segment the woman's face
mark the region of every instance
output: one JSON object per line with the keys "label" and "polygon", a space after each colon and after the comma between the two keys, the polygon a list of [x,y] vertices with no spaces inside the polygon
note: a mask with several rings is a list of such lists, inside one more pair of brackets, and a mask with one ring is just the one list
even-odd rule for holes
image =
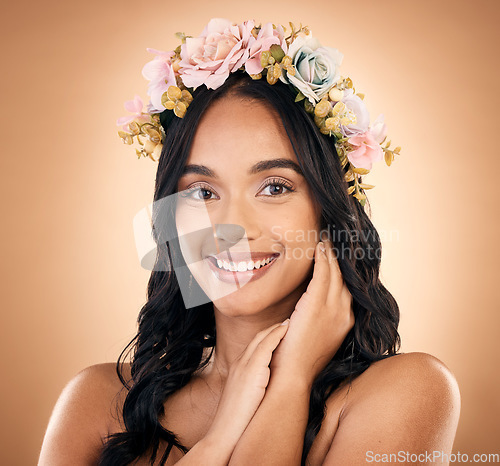
{"label": "woman's face", "polygon": [[[220,312],[231,316],[252,315],[271,310],[277,306],[291,306],[290,313],[307,286],[312,272],[314,247],[319,240],[320,210],[299,167],[292,146],[279,117],[262,103],[231,96],[215,102],[204,115],[196,132],[183,176],[179,179],[176,218],[179,240],[184,259],[195,279]],[[268,265],[262,265],[262,261],[268,258],[273,259]],[[229,271],[219,268],[220,264],[229,266]]]}

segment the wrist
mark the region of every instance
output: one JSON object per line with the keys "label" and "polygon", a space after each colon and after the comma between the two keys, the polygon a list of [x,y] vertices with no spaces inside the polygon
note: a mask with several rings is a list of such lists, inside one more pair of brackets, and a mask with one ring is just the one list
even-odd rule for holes
{"label": "wrist", "polygon": [[276,390],[283,390],[288,393],[292,392],[298,395],[306,394],[310,394],[314,380],[303,373],[295,371],[285,370],[277,370],[271,374],[268,390],[272,386]]}
{"label": "wrist", "polygon": [[215,431],[211,432],[209,431],[195,446],[203,456],[204,464],[211,465],[227,465],[234,450],[236,444],[222,435],[217,435]]}

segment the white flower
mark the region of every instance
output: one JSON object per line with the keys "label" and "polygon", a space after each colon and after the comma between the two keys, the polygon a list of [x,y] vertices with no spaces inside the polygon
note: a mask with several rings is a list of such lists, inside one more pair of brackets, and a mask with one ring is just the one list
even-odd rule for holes
{"label": "white flower", "polygon": [[356,95],[354,93],[352,89],[345,89],[342,101],[346,106],[356,117],[356,123],[347,125],[342,125],[341,128],[343,136],[348,137],[364,133],[368,130],[370,120],[369,113],[362,99]]}
{"label": "white flower", "polygon": [[339,69],[344,55],[336,49],[328,47],[322,47],[318,40],[310,35],[300,35],[294,39],[289,48],[288,53],[296,70],[295,76],[291,76],[287,71],[286,76],[280,79],[294,86],[314,105],[325,96],[339,78]]}

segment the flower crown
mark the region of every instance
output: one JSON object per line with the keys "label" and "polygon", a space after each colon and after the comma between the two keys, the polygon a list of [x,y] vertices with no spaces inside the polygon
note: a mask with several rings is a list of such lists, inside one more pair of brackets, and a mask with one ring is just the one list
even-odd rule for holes
{"label": "flower crown", "polygon": [[348,191],[364,206],[366,201],[365,190],[375,187],[362,182],[362,176],[369,173],[373,163],[385,158],[386,165],[390,166],[396,154],[400,153],[401,148],[390,149],[390,141],[386,142],[386,128],[382,114],[370,125],[369,115],[363,100],[365,95],[356,93],[351,78],[339,75],[339,69],[343,56],[337,49],[321,46],[317,39],[312,36],[308,27],[297,27],[290,22],[291,32],[286,37],[284,26],[269,23],[257,26],[252,19],[236,25],[225,19],[214,18],[208,23],[199,37],[193,37],[180,33],[175,34],[183,43],[171,52],[146,49],[157,56],[143,67],[142,74],[149,81],[148,92],[150,101],[145,112],[142,99],[137,94],[133,100],[125,102],[125,109],[133,114],[118,119],[117,124],[124,130],[117,132],[125,144],[136,144],[136,154],[157,161],[160,155],[168,122],[175,116],[183,118],[193,98],[191,92],[203,84],[209,89],[218,89],[232,73],[242,69],[254,79],[265,78],[271,86],[279,80],[291,86],[297,92],[295,102],[303,102],[305,109],[313,118],[321,133],[335,138],[335,144],[342,166],[347,166],[345,177],[349,185]]}

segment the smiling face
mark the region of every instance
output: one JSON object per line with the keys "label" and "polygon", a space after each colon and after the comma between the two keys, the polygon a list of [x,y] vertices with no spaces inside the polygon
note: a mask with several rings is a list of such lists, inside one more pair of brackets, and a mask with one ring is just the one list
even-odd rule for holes
{"label": "smiling face", "polygon": [[[294,151],[278,115],[259,101],[248,102],[234,96],[227,96],[212,104],[199,123],[183,175],[178,182],[178,198],[176,221],[181,250],[192,274],[219,311],[229,316],[255,315],[264,312],[272,312],[277,306],[292,312],[297,301],[305,290],[312,274],[314,246],[319,240],[320,210],[300,169]],[[224,261],[231,270],[231,261],[235,262],[231,271],[224,270]],[[272,259],[268,265],[261,265],[267,258]],[[197,230],[200,234],[186,235]]]}

